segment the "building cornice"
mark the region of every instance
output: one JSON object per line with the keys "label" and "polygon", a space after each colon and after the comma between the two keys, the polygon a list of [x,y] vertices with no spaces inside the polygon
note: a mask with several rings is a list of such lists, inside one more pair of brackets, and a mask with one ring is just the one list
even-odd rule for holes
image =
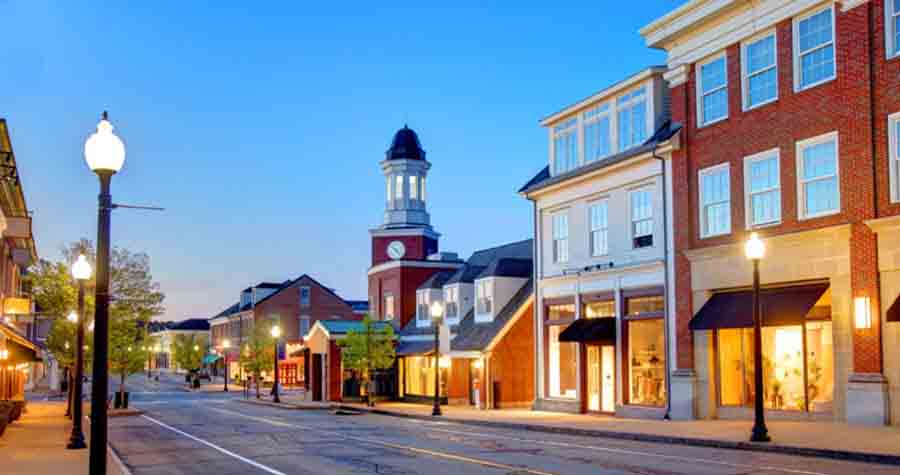
{"label": "building cornice", "polygon": [[665,73],[663,77],[667,81],[670,88],[673,88],[686,83],[689,75],[689,66],[685,64],[681,64],[671,68]]}
{"label": "building cornice", "polygon": [[370,276],[385,271],[403,267],[416,268],[434,268],[439,269],[454,270],[462,267],[465,263],[461,261],[459,262],[433,261],[421,260],[396,260],[382,263],[370,268],[366,274]]}
{"label": "building cornice", "polygon": [[412,236],[423,236],[438,240],[441,235],[429,227],[394,228],[396,229],[379,227],[379,228],[370,229],[370,235],[373,237],[389,237]]}

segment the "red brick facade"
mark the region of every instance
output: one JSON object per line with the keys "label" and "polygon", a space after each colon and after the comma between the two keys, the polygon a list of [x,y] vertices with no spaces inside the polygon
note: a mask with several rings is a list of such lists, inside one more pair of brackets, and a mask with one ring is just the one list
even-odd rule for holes
{"label": "red brick facade", "polygon": [[394,241],[399,241],[403,243],[406,251],[403,259],[408,260],[425,260],[429,255],[438,252],[438,241],[433,238],[425,236],[385,236],[372,238],[372,265],[374,266],[391,260],[387,253],[387,248],[390,243]]}
{"label": "red brick facade", "polygon": [[[887,125],[889,114],[900,111],[900,59],[886,60],[884,31],[885,17],[883,0],[877,0],[843,11],[840,4],[834,4],[836,79],[796,93],[794,86],[793,26],[790,18],[776,25],[778,80],[778,96],[776,101],[748,111],[742,111],[740,43],[727,46],[728,86],[728,119],[698,128],[697,117],[696,64],[689,65],[688,81],[672,88],[672,120],[683,124],[681,148],[673,153],[673,173],[675,224],[676,316],[678,368],[693,367],[692,335],[687,325],[693,315],[690,266],[683,251],[743,241],[747,238],[744,204],[744,157],[776,148],[780,150],[781,224],[757,230],[764,237],[839,225],[850,225],[851,290],[854,297],[870,297],[872,315],[880,315],[878,265],[876,236],[863,221],[878,217],[900,214],[900,205],[890,203]],[[840,202],[840,213],[828,216],[802,220],[798,218],[796,142],[837,131]],[[731,234],[701,240],[699,228],[698,170],[726,162],[730,162]],[[879,318],[873,318],[873,329],[855,330],[853,336],[854,372],[879,373],[882,367]]]}
{"label": "red brick facade", "polygon": [[455,269],[459,266],[437,266],[419,267],[414,264],[405,264],[400,266],[385,270],[369,275],[369,292],[370,312],[380,318],[384,317],[384,296],[388,293],[394,296],[395,319],[400,322],[402,328],[414,317],[416,309],[416,289],[433,274],[440,271]]}
{"label": "red brick facade", "polygon": [[[309,329],[319,320],[340,319],[358,319],[349,304],[340,297],[307,275],[303,275],[289,286],[280,290],[259,302],[253,310],[255,320],[269,322],[272,318],[279,317],[284,341],[298,341],[301,337],[299,333],[301,316],[309,317]],[[308,287],[310,291],[310,301],[308,306],[302,306],[300,300],[300,291],[301,287]]]}

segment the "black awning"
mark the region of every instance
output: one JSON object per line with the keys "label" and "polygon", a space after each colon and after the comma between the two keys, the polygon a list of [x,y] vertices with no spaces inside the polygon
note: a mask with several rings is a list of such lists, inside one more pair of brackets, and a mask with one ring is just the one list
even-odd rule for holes
{"label": "black awning", "polygon": [[610,342],[615,341],[616,333],[616,319],[613,317],[604,317],[602,318],[583,318],[575,321],[559,334],[559,342]]}
{"label": "black awning", "polygon": [[900,322],[900,296],[899,294],[889,308],[886,315],[886,321],[891,322]]}
{"label": "black awning", "polygon": [[[799,325],[806,320],[818,301],[828,288],[828,284],[819,284],[763,289],[760,293],[760,309],[763,326]],[[690,322],[690,330],[703,330],[737,328],[748,328],[753,326],[752,307],[752,291],[742,291],[715,293],[703,306]],[[822,312],[813,312],[818,320]]]}

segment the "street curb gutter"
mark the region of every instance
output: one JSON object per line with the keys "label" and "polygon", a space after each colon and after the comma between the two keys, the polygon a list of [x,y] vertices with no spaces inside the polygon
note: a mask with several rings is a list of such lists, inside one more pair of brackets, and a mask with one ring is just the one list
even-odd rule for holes
{"label": "street curb gutter", "polygon": [[431,421],[438,420],[467,425],[568,435],[607,438],[645,442],[761,452],[871,463],[900,466],[900,456],[896,455],[802,447],[786,445],[728,441],[723,440],[613,431],[564,427],[557,427],[531,424],[464,419],[443,416],[438,419],[432,416],[413,414],[374,408],[367,408],[338,404],[334,404],[332,408],[364,412],[379,415]]}
{"label": "street curb gutter", "polygon": [[236,399],[232,401],[247,404],[258,405],[272,407],[285,410],[330,410],[334,408],[329,405],[309,405],[285,403],[276,403],[264,400],[248,399],[247,400],[241,399]]}
{"label": "street curb gutter", "polygon": [[111,444],[107,444],[108,452],[110,453],[111,457],[117,466],[122,475],[133,475],[131,471],[128,467],[122,460],[115,448]]}

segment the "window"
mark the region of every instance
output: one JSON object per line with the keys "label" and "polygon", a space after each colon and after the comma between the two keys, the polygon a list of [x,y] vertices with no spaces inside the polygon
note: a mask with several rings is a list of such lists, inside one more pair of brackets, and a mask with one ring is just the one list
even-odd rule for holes
{"label": "window", "polygon": [[611,151],[610,118],[609,111],[610,107],[608,103],[593,108],[583,113],[585,161],[587,163],[609,155]]}
{"label": "window", "polygon": [[310,326],[310,316],[301,316],[299,320],[299,335],[301,339],[308,333]]}
{"label": "window", "polygon": [[889,163],[890,184],[891,190],[891,201],[896,202],[900,201],[900,112],[889,115],[888,122]]}
{"label": "window", "polygon": [[698,122],[701,126],[727,118],[728,112],[727,67],[726,57],[723,53],[717,57],[699,65],[698,92]]}
{"label": "window", "polygon": [[[435,358],[432,356],[408,356],[401,359],[401,369],[404,385],[403,392],[410,395],[431,397],[434,393],[435,383]],[[438,367],[441,374],[440,389],[440,394],[443,398],[447,396],[448,369],[441,366]]]}
{"label": "window", "polygon": [[653,245],[653,224],[651,198],[651,194],[649,190],[637,190],[631,192],[632,247],[639,248],[648,247]]}
{"label": "window", "polygon": [[822,216],[835,213],[840,210],[840,198],[838,174],[838,150],[837,133],[831,133],[825,135],[797,143],[799,195],[798,201],[801,219]]}
{"label": "window", "polygon": [[310,287],[306,286],[302,286],[300,289],[300,306],[305,307],[310,306],[311,302],[311,292]]}
{"label": "window", "polygon": [[777,149],[745,158],[745,201],[747,227],[751,227],[771,224],[781,222],[780,168],[780,160],[779,151]]}
{"label": "window", "polygon": [[666,400],[664,322],[662,318],[641,320],[632,320],[624,322],[627,327],[629,395],[629,403],[638,405],[655,406],[664,406]]}
{"label": "window", "polygon": [[493,295],[492,282],[488,280],[480,280],[476,282],[476,294],[477,314],[492,314],[492,297]]}
{"label": "window", "polygon": [[589,302],[584,305],[585,312],[583,318],[600,318],[615,317],[615,300],[605,301]]}
{"label": "window", "polygon": [[561,212],[552,216],[553,255],[553,261],[556,263],[563,263],[568,261],[568,216],[566,212]]}
{"label": "window", "polygon": [[577,364],[577,343],[559,341],[559,335],[575,318],[575,307],[574,303],[547,305],[546,310],[547,323],[544,328],[546,333],[547,375],[547,392],[549,397],[556,398],[575,399],[577,395],[577,383],[578,379]]}
{"label": "window", "polygon": [[393,320],[395,317],[395,303],[393,294],[388,292],[384,294],[384,320]]}
{"label": "window", "polygon": [[[762,345],[764,389],[764,404],[766,409],[792,411],[831,412],[833,404],[834,378],[834,351],[831,321],[808,321],[803,325],[762,327]],[[718,355],[719,403],[723,406],[753,406],[755,387],[753,375],[753,328],[718,329]]]}
{"label": "window", "polygon": [[418,177],[412,174],[409,178],[409,189],[410,199],[416,200],[419,199],[418,186],[417,179]]}
{"label": "window", "polygon": [[395,200],[402,200],[404,195],[403,191],[404,185],[404,179],[402,175],[395,175],[395,183],[394,192]]}
{"label": "window", "polygon": [[444,289],[445,310],[446,318],[450,320],[457,320],[459,311],[458,302],[458,286],[449,286]]}
{"label": "window", "polygon": [[577,133],[577,119],[572,118],[552,128],[554,151],[554,175],[560,174],[573,169],[578,166]]}
{"label": "window", "polygon": [[608,200],[604,199],[597,202],[589,207],[590,217],[590,243],[592,256],[601,256],[608,253],[608,241],[607,237],[608,227]]}
{"label": "window", "polygon": [[709,237],[731,233],[730,181],[729,164],[725,163],[699,171],[699,189],[701,237]]}
{"label": "window", "polygon": [[391,191],[391,181],[392,181],[390,176],[389,175],[386,179],[386,198],[388,202],[391,202],[393,198]]}
{"label": "window", "polygon": [[834,26],[833,10],[831,6],[823,10],[795,20],[794,25],[794,50],[795,89],[799,91],[825,82],[835,77]]}
{"label": "window", "polygon": [[776,53],[777,49],[775,32],[771,32],[762,37],[744,44],[742,49],[743,61],[743,93],[744,109],[747,110],[767,103],[776,100],[778,95],[777,58]]}
{"label": "window", "polygon": [[885,27],[886,47],[887,58],[891,58],[900,54],[900,0],[885,0],[886,18]]}
{"label": "window", "polygon": [[625,313],[627,317],[659,317],[663,316],[664,310],[664,299],[663,295],[650,295],[652,296],[631,297],[626,299],[626,304]]}
{"label": "window", "polygon": [[426,201],[426,180],[424,176],[420,179],[421,190],[420,197],[421,202],[422,201]]}
{"label": "window", "polygon": [[416,295],[417,303],[417,317],[418,321],[422,322],[426,322],[430,320],[430,311],[429,304],[430,298],[429,291],[418,291]]}
{"label": "window", "polygon": [[617,106],[618,150],[623,151],[628,149],[634,146],[642,144],[647,138],[647,118],[646,87],[641,87],[616,99]]}

